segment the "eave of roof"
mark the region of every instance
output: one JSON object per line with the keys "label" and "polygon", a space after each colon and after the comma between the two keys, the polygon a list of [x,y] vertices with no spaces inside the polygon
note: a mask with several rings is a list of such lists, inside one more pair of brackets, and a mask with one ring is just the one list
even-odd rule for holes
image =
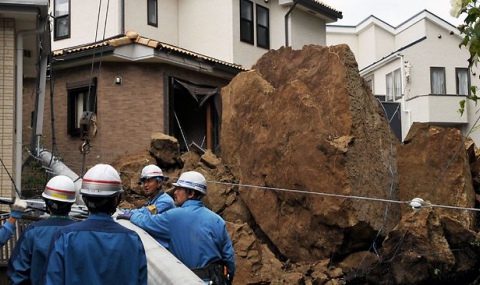
{"label": "eave of roof", "polygon": [[344,18],[343,17],[342,12],[333,8],[330,6],[320,1],[316,0],[297,0],[299,4],[311,10],[324,15],[328,17],[329,18],[336,20]]}
{"label": "eave of roof", "polygon": [[185,49],[151,39],[139,36],[136,32],[129,31],[124,35],[120,35],[103,41],[70,48],[53,51],[53,58],[71,59],[80,57],[87,52],[91,53],[97,51],[99,52],[112,51],[117,47],[132,44],[137,44],[149,47],[155,49],[167,52],[173,52],[185,56],[208,62],[213,66],[219,69],[234,71],[242,71],[249,70],[239,65],[227,62],[207,56]]}

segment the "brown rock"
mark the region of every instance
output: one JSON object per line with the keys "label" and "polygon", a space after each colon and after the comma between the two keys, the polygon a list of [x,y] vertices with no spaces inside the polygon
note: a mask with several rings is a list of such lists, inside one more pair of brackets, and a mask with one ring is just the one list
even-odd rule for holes
{"label": "brown rock", "polygon": [[[297,51],[287,48],[271,51],[262,56],[251,71],[239,74],[222,91],[223,108],[221,144],[222,148],[222,160],[229,165],[241,184],[256,185],[264,188],[240,186],[239,192],[253,216],[255,221],[283,255],[293,261],[313,261],[351,250],[351,246],[358,248],[368,248],[377,230],[384,226],[382,222],[386,206],[360,200],[335,198],[294,192],[269,190],[274,188],[300,190],[309,192],[396,199],[395,178],[389,172],[389,167],[396,173],[395,152],[395,140],[378,102],[371,93],[365,82],[358,74],[357,66],[353,55],[345,44],[333,47],[307,46]],[[387,217],[385,228],[392,228],[400,218],[394,215],[396,206],[390,206],[391,215]],[[369,234],[357,240],[360,230]],[[344,228],[349,228],[348,238]]]}
{"label": "brown rock", "polygon": [[[398,164],[400,192],[400,200],[407,201],[419,197],[433,204],[472,208],[475,204],[475,194],[473,188],[469,161],[459,129],[437,127],[419,123],[413,123],[414,133],[409,135],[409,143],[398,148]],[[437,212],[457,220],[467,228],[472,229],[475,224],[474,214],[470,211],[453,211],[449,209],[441,209]],[[403,208],[403,213],[411,212],[410,208]]]}
{"label": "brown rock", "polygon": [[152,135],[151,140],[150,151],[157,160],[159,166],[163,168],[168,168],[177,163],[177,159],[180,155],[180,148],[177,139],[173,137],[166,135],[162,133],[156,133]]}
{"label": "brown rock", "polygon": [[440,273],[448,275],[455,266],[455,255],[453,254],[445,237],[445,232],[436,210],[426,209],[418,211],[412,211],[404,216],[398,226],[388,234],[388,236],[381,251],[383,260],[388,264],[390,273],[392,274],[396,284],[421,284],[427,280],[437,279],[440,278]]}

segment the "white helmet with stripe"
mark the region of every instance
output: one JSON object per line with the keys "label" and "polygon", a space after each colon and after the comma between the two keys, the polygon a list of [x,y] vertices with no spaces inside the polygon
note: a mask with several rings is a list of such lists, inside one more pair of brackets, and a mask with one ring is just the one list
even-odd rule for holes
{"label": "white helmet with stripe", "polygon": [[150,165],[148,165],[143,168],[141,173],[140,182],[144,182],[147,179],[158,177],[162,179],[164,178],[162,170],[156,165],[152,164]]}
{"label": "white helmet with stripe", "polygon": [[194,171],[189,171],[182,174],[181,175],[178,180],[177,183],[172,183],[173,186],[177,187],[190,189],[201,192],[205,195],[207,191],[206,180],[204,176],[198,172]]}
{"label": "white helmet with stripe", "polygon": [[83,178],[81,187],[80,192],[82,195],[94,197],[109,197],[114,196],[123,192],[122,183],[121,179],[118,173],[111,165],[105,164],[97,164],[86,172]]}
{"label": "white helmet with stripe", "polygon": [[42,194],[43,197],[48,199],[62,202],[73,203],[76,201],[76,192],[75,185],[72,179],[64,175],[59,175],[50,179],[45,188]]}

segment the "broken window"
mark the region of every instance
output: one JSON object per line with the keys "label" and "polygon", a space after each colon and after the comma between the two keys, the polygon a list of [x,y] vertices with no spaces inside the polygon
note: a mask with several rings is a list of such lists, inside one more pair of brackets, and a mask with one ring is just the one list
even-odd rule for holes
{"label": "broken window", "polygon": [[55,0],[54,9],[54,39],[56,40],[70,37],[70,0]]}
{"label": "broken window", "polygon": [[213,153],[218,154],[219,148],[219,139],[221,108],[220,96],[218,87],[197,84],[175,78],[171,78],[170,82],[169,103],[169,135],[173,136],[178,139],[181,151],[183,152],[188,151],[192,148],[210,149]]}
{"label": "broken window", "polygon": [[96,86],[97,78],[92,78],[94,79],[67,83],[67,91],[68,95],[67,104],[67,133],[72,136],[80,136],[81,132],[80,127],[80,123],[83,113],[87,111],[91,112],[96,113]]}

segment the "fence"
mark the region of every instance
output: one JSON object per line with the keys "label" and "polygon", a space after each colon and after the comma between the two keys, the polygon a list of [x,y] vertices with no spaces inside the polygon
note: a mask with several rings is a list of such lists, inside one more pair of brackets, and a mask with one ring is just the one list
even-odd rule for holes
{"label": "fence", "polygon": [[[18,239],[23,231],[31,224],[42,219],[39,217],[24,215],[21,219],[16,221],[16,229],[13,235],[10,239],[4,246],[0,248],[0,285],[7,285],[9,284],[7,275],[7,271],[8,261]],[[0,226],[3,226],[7,221],[9,214],[8,212],[0,212]]]}

